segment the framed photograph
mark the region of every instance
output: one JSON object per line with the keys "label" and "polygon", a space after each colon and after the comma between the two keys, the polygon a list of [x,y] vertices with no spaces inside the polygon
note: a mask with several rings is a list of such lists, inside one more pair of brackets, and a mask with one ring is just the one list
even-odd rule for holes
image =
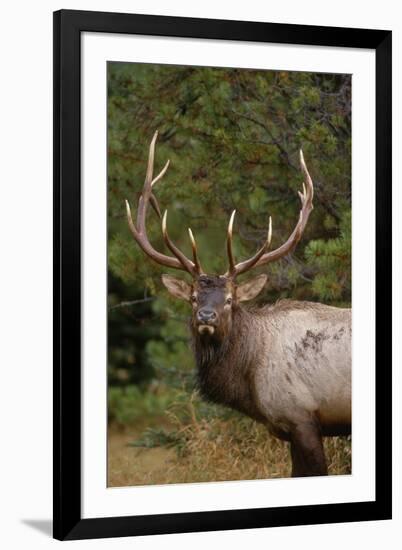
{"label": "framed photograph", "polygon": [[391,516],[391,31],[371,30],[62,10],[54,13],[54,537],[61,540],[387,519]]}

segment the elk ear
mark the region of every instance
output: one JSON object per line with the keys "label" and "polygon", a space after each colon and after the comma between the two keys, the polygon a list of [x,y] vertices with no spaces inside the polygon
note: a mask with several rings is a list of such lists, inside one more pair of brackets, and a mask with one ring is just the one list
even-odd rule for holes
{"label": "elk ear", "polygon": [[268,275],[262,274],[238,286],[236,291],[237,301],[240,302],[250,300],[256,297],[261,291],[265,285],[267,281]]}
{"label": "elk ear", "polygon": [[178,279],[169,275],[163,274],[161,278],[164,285],[167,289],[169,293],[176,297],[184,300],[189,301],[191,294],[191,287],[188,283],[183,280]]}

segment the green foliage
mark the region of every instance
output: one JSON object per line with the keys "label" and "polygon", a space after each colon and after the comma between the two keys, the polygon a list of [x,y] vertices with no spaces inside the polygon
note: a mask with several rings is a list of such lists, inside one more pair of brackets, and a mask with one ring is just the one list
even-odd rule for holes
{"label": "green foliage", "polygon": [[129,385],[124,387],[110,386],[108,392],[108,416],[120,424],[129,424],[137,420],[154,416],[162,415],[172,400],[172,395],[168,392],[162,390],[158,392],[158,388],[152,387],[146,391],[141,390],[137,385]]}
{"label": "green foliage", "polygon": [[350,296],[351,288],[351,210],[343,212],[340,224],[340,236],[326,241],[322,239],[310,241],[305,251],[306,258],[309,265],[314,268],[315,274],[312,284],[312,290],[319,299],[330,302],[343,301],[347,302]]}

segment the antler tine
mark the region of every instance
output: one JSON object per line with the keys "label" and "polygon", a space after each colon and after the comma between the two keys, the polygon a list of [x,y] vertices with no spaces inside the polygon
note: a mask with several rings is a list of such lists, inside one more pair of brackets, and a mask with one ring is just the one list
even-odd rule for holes
{"label": "antler tine", "polygon": [[229,266],[228,275],[233,276],[235,272],[235,262],[234,258],[232,245],[233,231],[234,218],[237,210],[233,210],[229,221],[227,233],[227,252],[228,256]]}
{"label": "antler tine", "polygon": [[[154,162],[155,150],[155,146],[158,135],[158,131],[155,131],[149,149],[147,168],[145,180],[141,196],[139,201],[137,215],[137,221],[136,225],[138,230],[142,233],[145,229],[145,225],[146,213],[148,202],[152,193],[152,182]],[[156,200],[151,201],[155,207]]]}
{"label": "antler tine", "polygon": [[199,271],[196,264],[190,261],[171,240],[168,234],[167,227],[167,210],[165,210],[162,220],[162,231],[163,237],[167,246],[180,262],[183,266],[190,274],[197,275]]}
{"label": "antler tine", "polygon": [[305,163],[304,157],[302,149],[301,148],[299,152],[300,156],[300,162],[301,168],[305,178],[305,184],[303,182],[303,187],[304,191],[306,191],[306,189],[305,185],[307,185],[307,189],[307,193],[305,192],[306,198],[307,199],[311,202],[311,207],[312,205],[312,201],[314,193],[314,189],[312,179],[308,171],[307,167]]}
{"label": "antler tine", "polygon": [[130,204],[129,204],[128,200],[125,200],[126,207],[126,211],[129,227],[134,237],[137,239],[138,233],[136,228],[132,219]]}
{"label": "antler tine", "polygon": [[161,171],[151,182],[151,188],[163,177],[167,170],[169,166],[170,162],[170,160],[168,160],[165,165],[163,169]]}
{"label": "antler tine", "polygon": [[298,194],[301,200],[302,205],[302,207],[306,198],[306,188],[304,182],[302,182],[303,189],[303,193],[302,194],[299,190],[298,193]]}
{"label": "antler tine", "polygon": [[149,153],[148,160],[146,176],[145,181],[146,184],[150,184],[152,182],[154,163],[155,147],[156,141],[158,137],[158,130],[156,130],[151,141],[149,149]]}
{"label": "antler tine", "polygon": [[314,192],[313,182],[305,163],[302,150],[300,150],[300,164],[305,180],[303,184],[303,193],[298,192],[302,205],[298,221],[292,233],[286,242],[278,248],[270,252],[266,252],[267,243],[250,259],[239,263],[234,266],[232,278],[240,274],[245,272],[253,267],[258,267],[270,262],[275,261],[288,254],[297,244],[301,238],[310,214],[313,209],[312,203]]}
{"label": "antler tine", "polygon": [[[151,205],[156,213],[161,220],[162,216],[158,201],[153,192],[151,192],[149,198]],[[170,160],[168,160],[165,165],[164,167],[158,175],[158,176],[153,179],[151,183],[151,188],[163,177],[167,170],[169,166],[170,162]]]}
{"label": "antler tine", "polygon": [[[267,235],[266,239],[262,247],[258,250],[254,256],[240,264],[235,265],[231,266],[230,255],[229,258],[229,269],[225,275],[229,277],[234,278],[241,273],[246,271],[250,269],[255,266],[262,256],[267,250],[271,244],[272,236],[272,219],[270,215],[269,219]],[[239,270],[239,266],[241,266],[242,270]]]}
{"label": "antler tine", "polygon": [[[161,220],[162,216],[158,201],[153,192],[151,191],[149,198],[150,203],[156,213]],[[161,179],[166,172],[170,163],[169,159],[160,173],[159,173],[157,177],[152,180],[151,184],[151,188]]]}
{"label": "antler tine", "polygon": [[166,230],[166,212],[162,223],[164,240],[175,257],[168,256],[155,250],[149,241],[146,229],[146,214],[149,201],[160,218],[161,214],[158,202],[152,191],[153,186],[163,177],[167,170],[169,165],[169,160],[159,174],[154,179],[153,177],[155,146],[158,135],[156,131],[150,144],[146,175],[142,193],[139,199],[136,223],[135,225],[133,221],[130,206],[126,199],[126,210],[129,227],[134,238],[146,254],[159,264],[189,272],[193,276],[197,276],[197,266],[182,253],[172,242],[169,237]]}
{"label": "antler tine", "polygon": [[188,228],[188,231],[192,247],[193,257],[193,261],[197,270],[198,274],[202,274],[203,270],[200,263],[197,252],[197,248],[195,239],[192,232],[191,228]]}

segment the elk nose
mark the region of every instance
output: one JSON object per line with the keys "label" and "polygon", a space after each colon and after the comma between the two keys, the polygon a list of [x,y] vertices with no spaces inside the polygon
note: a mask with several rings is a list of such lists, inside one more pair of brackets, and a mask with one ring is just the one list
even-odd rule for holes
{"label": "elk nose", "polygon": [[216,312],[214,310],[206,308],[201,308],[197,313],[197,319],[199,322],[203,322],[207,323],[213,321],[217,318]]}

